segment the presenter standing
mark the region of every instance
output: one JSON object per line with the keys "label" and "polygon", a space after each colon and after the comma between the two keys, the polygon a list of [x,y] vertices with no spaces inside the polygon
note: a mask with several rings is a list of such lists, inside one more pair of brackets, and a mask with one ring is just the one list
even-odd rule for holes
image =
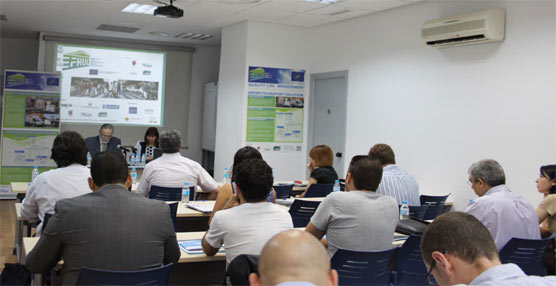
{"label": "presenter standing", "polygon": [[97,153],[105,151],[114,151],[119,152],[118,148],[121,144],[121,140],[117,137],[113,137],[114,129],[113,125],[109,124],[103,124],[99,131],[99,136],[89,137],[85,140],[87,147],[89,153],[93,156]]}
{"label": "presenter standing", "polygon": [[154,148],[160,148],[159,145],[159,133],[156,127],[149,127],[146,131],[143,142],[138,142],[135,146],[136,150],[140,150],[140,154],[145,154],[147,162],[152,160],[153,158],[154,152]]}

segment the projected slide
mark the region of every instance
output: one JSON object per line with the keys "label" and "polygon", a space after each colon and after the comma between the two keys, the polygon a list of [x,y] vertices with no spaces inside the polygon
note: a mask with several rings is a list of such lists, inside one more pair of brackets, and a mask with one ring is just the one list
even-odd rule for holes
{"label": "projected slide", "polygon": [[75,123],[107,123],[127,125],[162,125],[164,89],[165,53],[135,50],[105,48],[58,44],[56,48],[56,63],[55,70],[62,73],[61,96],[61,121]]}

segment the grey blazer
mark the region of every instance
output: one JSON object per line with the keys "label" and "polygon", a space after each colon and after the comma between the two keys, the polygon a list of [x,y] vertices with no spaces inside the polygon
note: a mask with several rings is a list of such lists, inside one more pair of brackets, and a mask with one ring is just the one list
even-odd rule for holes
{"label": "grey blazer", "polygon": [[95,192],[73,198],[57,201],[55,208],[55,214],[51,217],[47,226],[43,231],[37,244],[27,257],[26,266],[32,273],[43,273],[49,271],[56,265],[61,257],[64,261],[63,269],[61,273],[63,284],[76,284],[81,266],[110,270],[137,270],[157,267],[179,260],[180,252],[167,204],[161,201],[147,199],[129,191],[123,185],[106,185]]}

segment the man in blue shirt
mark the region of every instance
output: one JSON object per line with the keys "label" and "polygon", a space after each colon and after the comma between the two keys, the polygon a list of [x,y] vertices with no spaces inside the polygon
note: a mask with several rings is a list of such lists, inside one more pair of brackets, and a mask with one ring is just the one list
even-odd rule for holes
{"label": "man in blue shirt", "polygon": [[501,264],[496,246],[487,228],[473,216],[462,212],[450,212],[437,217],[427,228],[422,237],[421,246],[422,256],[428,270],[427,281],[433,275],[439,285],[452,285],[457,284],[494,286],[495,285],[556,285],[556,276],[550,276],[541,277],[535,276],[528,276],[516,265],[511,263]]}

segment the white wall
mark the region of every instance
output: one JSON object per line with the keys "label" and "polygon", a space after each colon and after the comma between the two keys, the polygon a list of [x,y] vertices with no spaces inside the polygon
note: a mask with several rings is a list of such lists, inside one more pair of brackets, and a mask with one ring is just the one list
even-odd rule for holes
{"label": "white wall", "polygon": [[218,76],[220,57],[220,47],[204,46],[198,46],[193,54],[191,80],[191,85],[189,102],[188,125],[187,129],[188,131],[187,142],[183,143],[189,147],[181,153],[187,157],[200,163],[202,162],[202,148],[201,143],[202,139],[203,109],[204,89],[205,83],[218,81]]}
{"label": "white wall", "polygon": [[[556,162],[556,120],[555,3],[547,1],[510,2],[506,1],[441,1],[420,3],[309,30],[264,24],[264,29],[257,29],[260,23],[243,24],[233,31],[237,34],[246,34],[248,46],[255,40],[261,43],[256,52],[249,48],[245,60],[235,59],[241,70],[220,70],[220,81],[235,79],[242,86],[242,90],[227,90],[229,94],[245,91],[245,64],[260,65],[267,64],[285,66],[293,61],[315,73],[343,70],[349,70],[346,138],[346,155],[366,154],[371,146],[377,143],[389,143],[396,153],[398,164],[416,177],[421,187],[421,193],[437,195],[450,193],[456,209],[461,210],[475,195],[467,185],[467,169],[470,164],[483,158],[497,159],[506,170],[507,182],[510,188],[526,197],[536,206],[541,200],[534,183],[540,165]],[[502,42],[441,49],[426,47],[420,38],[420,27],[425,20],[478,10],[492,7],[504,7],[507,11],[506,41]],[[225,40],[229,30],[223,30],[222,63],[232,60],[226,56],[242,53],[241,47],[225,46]],[[221,165],[222,158],[230,159],[237,148],[221,149],[217,148],[216,166]],[[223,137],[234,136],[230,145],[237,147],[240,139],[220,128],[217,122],[217,143]],[[226,120],[226,124],[245,127],[243,116],[236,115]],[[279,31],[303,35],[280,34],[272,39],[268,36]],[[296,47],[295,51],[283,48],[288,46]],[[245,104],[238,109],[245,114]]]}

